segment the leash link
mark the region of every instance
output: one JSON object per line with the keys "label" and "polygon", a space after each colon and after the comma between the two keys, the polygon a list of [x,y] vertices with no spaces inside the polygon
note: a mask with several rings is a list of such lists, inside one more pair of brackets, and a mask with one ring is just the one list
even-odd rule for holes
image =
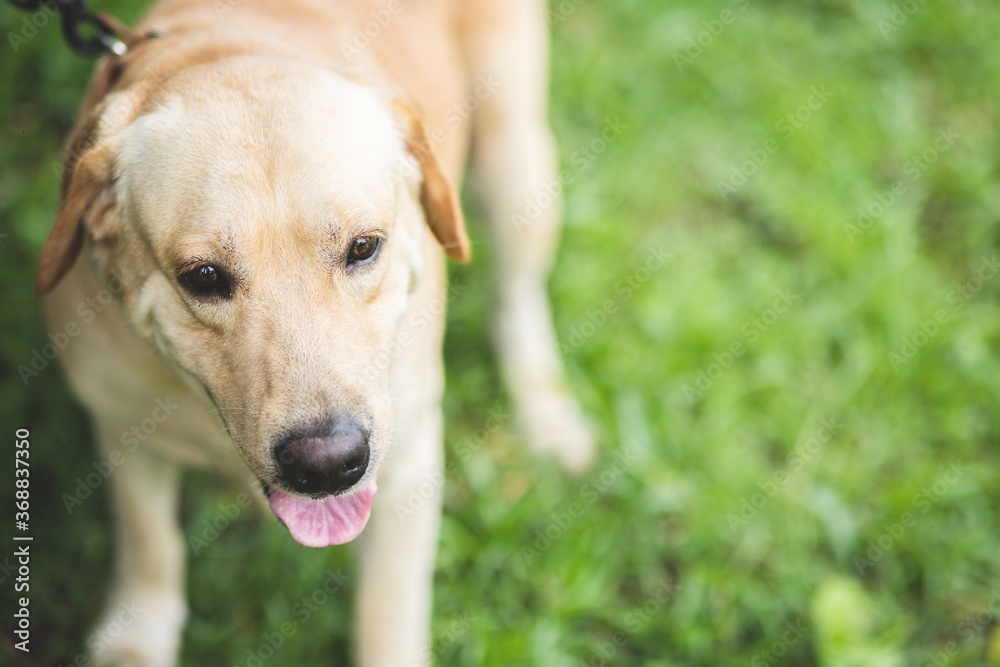
{"label": "leash link", "polygon": [[125,54],[128,48],[126,42],[120,38],[120,24],[109,17],[91,12],[87,7],[85,0],[8,0],[9,4],[21,10],[37,12],[44,8],[53,10],[60,15],[63,37],[72,50],[83,56],[93,57],[108,53],[120,56]]}

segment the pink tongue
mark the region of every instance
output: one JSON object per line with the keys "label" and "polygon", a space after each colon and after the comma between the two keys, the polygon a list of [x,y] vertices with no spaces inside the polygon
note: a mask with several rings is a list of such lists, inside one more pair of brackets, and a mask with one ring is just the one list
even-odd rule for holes
{"label": "pink tongue", "polygon": [[377,489],[376,483],[372,482],[366,487],[348,495],[328,497],[316,500],[298,496],[293,496],[276,489],[271,489],[270,506],[275,515],[285,524],[294,539],[305,546],[320,547],[343,544],[356,538],[363,530],[368,520],[374,495]]}

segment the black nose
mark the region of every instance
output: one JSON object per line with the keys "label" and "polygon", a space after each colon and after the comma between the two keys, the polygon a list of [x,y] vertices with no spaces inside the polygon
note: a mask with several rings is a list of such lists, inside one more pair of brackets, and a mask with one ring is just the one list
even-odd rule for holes
{"label": "black nose", "polygon": [[369,461],[368,432],[351,418],[339,418],[318,428],[292,434],[281,441],[275,448],[274,452],[282,480],[295,492],[312,495],[328,495],[343,492],[355,485],[365,474]]}

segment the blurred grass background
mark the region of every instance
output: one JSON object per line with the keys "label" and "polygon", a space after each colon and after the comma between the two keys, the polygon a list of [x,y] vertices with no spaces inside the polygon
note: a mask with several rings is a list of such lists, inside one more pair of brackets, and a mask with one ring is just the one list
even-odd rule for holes
{"label": "blurred grass background", "polygon": [[[556,321],[573,385],[601,434],[602,458],[590,473],[574,479],[531,457],[511,424],[484,430],[491,410],[509,408],[489,343],[490,258],[480,217],[468,201],[479,261],[453,270],[454,283],[469,286],[450,307],[447,441],[452,457],[436,583],[434,662],[449,665],[691,665],[900,666],[1000,664],[1000,530],[998,308],[998,117],[1000,9],[984,0],[939,3],[854,0],[764,1],[559,0],[552,5],[553,52],[552,116],[567,173],[565,238],[552,282]],[[31,286],[35,261],[56,209],[60,150],[93,65],[68,54],[53,23],[14,52],[7,37],[0,46],[0,268],[5,306],[0,312],[0,348],[5,370],[0,409],[7,434],[26,424],[33,432],[34,526],[32,665],[70,664],[81,653],[104,595],[114,545],[103,488],[69,516],[59,498],[91,471],[95,453],[87,425],[54,366],[24,387],[13,369],[48,341]],[[183,665],[245,665],[333,568],[352,573],[350,551],[301,549],[271,517],[243,515],[189,561],[190,606]],[[316,610],[279,651],[274,664],[338,664],[348,653],[351,585]],[[182,515],[187,536],[198,537],[233,492],[194,472],[185,488]],[[94,2],[129,21],[142,9],[124,2]],[[20,32],[24,15],[3,8],[1,33]],[[654,271],[643,270],[653,248],[663,248],[671,257]],[[605,146],[593,142],[616,120],[624,127]],[[4,483],[1,505],[10,509],[12,483]]]}

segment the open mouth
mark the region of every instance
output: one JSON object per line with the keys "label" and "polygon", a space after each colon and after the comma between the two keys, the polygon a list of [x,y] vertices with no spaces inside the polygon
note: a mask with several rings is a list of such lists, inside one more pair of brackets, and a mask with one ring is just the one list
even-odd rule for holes
{"label": "open mouth", "polygon": [[362,532],[368,521],[377,484],[372,480],[368,485],[344,495],[328,496],[317,499],[292,495],[263,483],[265,493],[269,500],[271,510],[289,531],[294,539],[301,544],[312,547],[323,547],[342,544],[352,541]]}

